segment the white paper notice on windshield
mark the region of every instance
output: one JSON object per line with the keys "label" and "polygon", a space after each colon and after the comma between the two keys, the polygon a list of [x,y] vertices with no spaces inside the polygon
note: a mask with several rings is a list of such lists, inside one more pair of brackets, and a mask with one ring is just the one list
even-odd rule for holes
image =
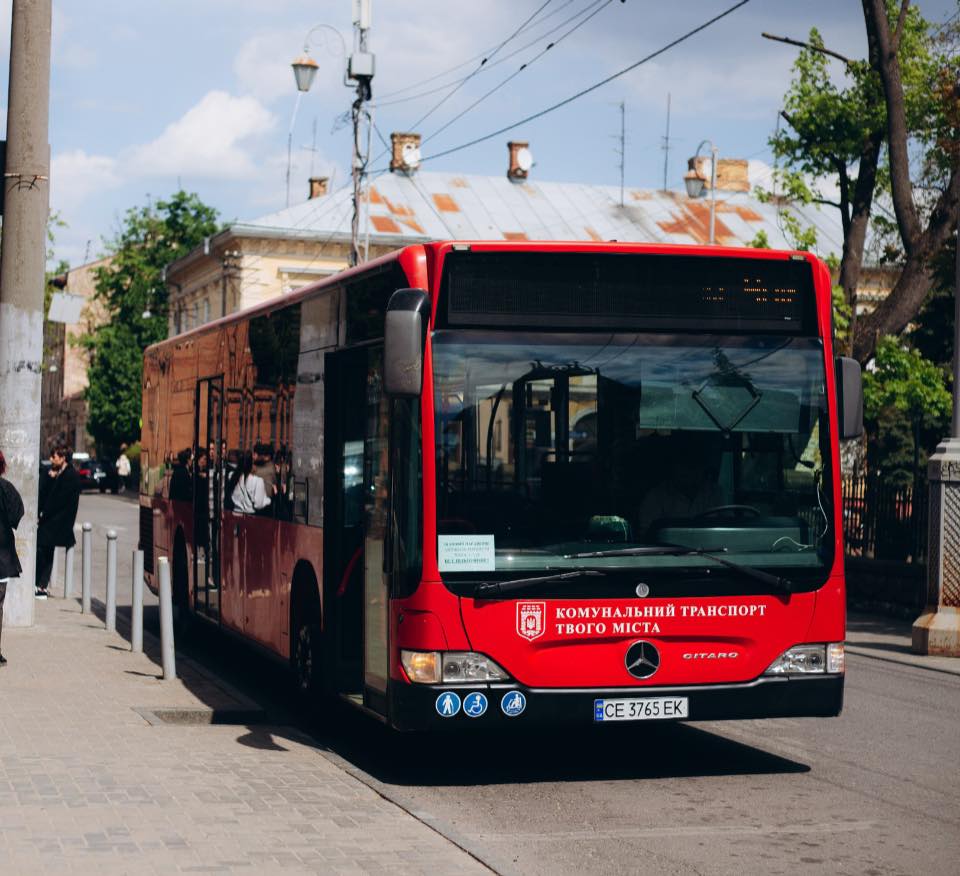
{"label": "white paper notice on windshield", "polygon": [[438,571],[445,572],[494,571],[496,566],[495,559],[495,536],[491,534],[471,534],[467,535],[438,535]]}

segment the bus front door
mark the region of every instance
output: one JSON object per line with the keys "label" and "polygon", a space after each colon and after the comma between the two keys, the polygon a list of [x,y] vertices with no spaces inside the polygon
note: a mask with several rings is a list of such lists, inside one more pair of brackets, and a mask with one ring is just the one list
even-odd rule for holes
{"label": "bus front door", "polygon": [[360,695],[363,682],[362,650],[363,634],[363,475],[365,417],[366,347],[327,353],[325,365],[325,474],[323,624],[325,632],[325,666],[331,667],[329,683],[337,693]]}
{"label": "bus front door", "polygon": [[222,376],[198,381],[197,394],[194,460],[194,531],[193,535],[194,557],[194,607],[197,612],[219,623],[220,615],[221,542],[221,530],[223,479],[222,438],[223,388]]}

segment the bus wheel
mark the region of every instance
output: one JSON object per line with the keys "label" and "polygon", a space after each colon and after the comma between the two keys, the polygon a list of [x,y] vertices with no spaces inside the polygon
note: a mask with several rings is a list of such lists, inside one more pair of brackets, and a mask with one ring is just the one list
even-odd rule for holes
{"label": "bus wheel", "polygon": [[319,696],[322,689],[321,649],[320,645],[321,633],[319,624],[309,623],[305,621],[298,622],[294,644],[294,668],[298,693],[302,698],[313,701]]}

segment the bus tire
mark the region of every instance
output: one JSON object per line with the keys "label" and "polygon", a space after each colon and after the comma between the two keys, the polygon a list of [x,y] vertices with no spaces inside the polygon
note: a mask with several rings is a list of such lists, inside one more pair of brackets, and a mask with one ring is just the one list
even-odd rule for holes
{"label": "bus tire", "polygon": [[193,615],[189,601],[189,566],[185,539],[181,529],[175,537],[171,577],[175,640],[183,640],[190,637],[193,627]]}
{"label": "bus tire", "polygon": [[295,572],[291,596],[292,619],[291,665],[298,695],[304,702],[313,706],[317,705],[324,692],[322,657],[322,628],[320,622],[320,604],[318,588],[315,577],[308,567]]}

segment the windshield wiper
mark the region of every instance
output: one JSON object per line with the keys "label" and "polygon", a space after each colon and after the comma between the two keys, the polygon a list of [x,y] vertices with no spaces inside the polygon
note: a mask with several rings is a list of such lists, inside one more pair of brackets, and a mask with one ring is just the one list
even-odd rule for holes
{"label": "windshield wiper", "polygon": [[640,547],[576,553],[565,555],[565,559],[577,559],[640,556],[684,556],[693,555],[705,557],[746,576],[786,593],[794,592],[795,586],[792,581],[784,577],[771,574],[758,569],[731,561],[716,555],[718,551],[727,552],[727,548],[708,549],[687,547],[679,545],[647,545]]}
{"label": "windshield wiper", "polygon": [[544,583],[548,583],[584,577],[603,577],[607,573],[597,570],[580,569],[567,572],[541,576],[499,581],[485,582],[478,584],[474,590],[474,597],[493,597],[507,593],[519,591]]}

